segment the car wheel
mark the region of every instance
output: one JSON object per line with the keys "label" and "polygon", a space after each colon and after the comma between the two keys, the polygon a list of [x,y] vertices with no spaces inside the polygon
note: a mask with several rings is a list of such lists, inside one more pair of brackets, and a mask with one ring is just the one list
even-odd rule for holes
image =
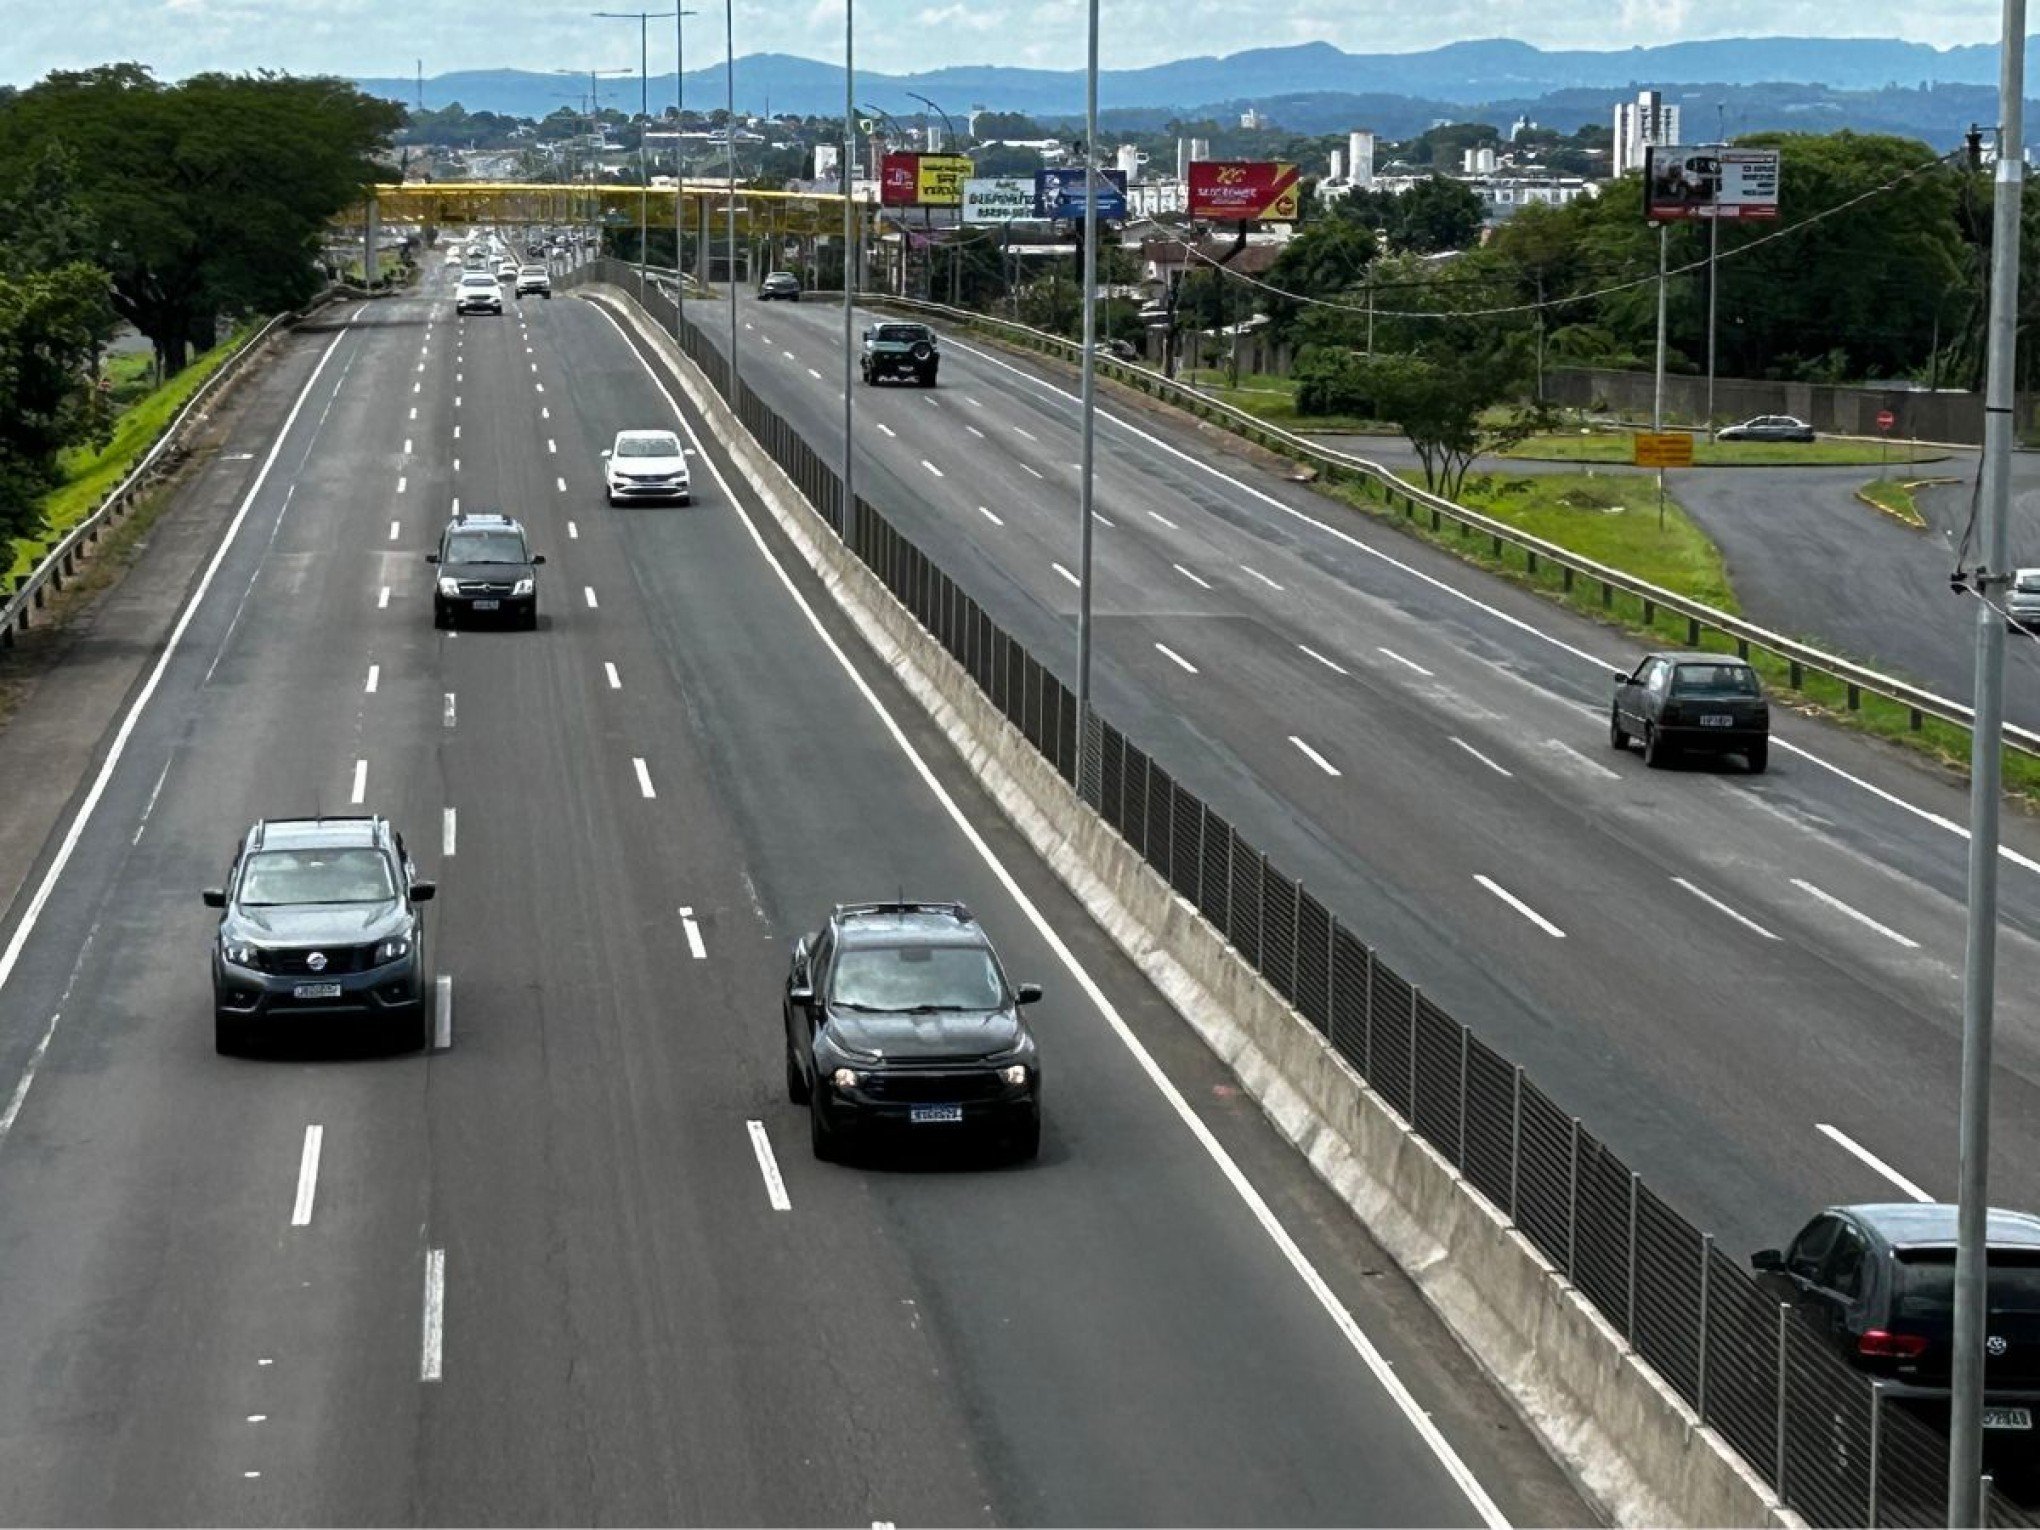
{"label": "car wheel", "polygon": [[1016,1161],[1029,1162],[1036,1160],[1039,1153],[1041,1133],[1040,1117],[1037,1113],[1028,1123],[1013,1134],[1011,1140],[1013,1155]]}
{"label": "car wheel", "polygon": [[248,1037],[244,1022],[216,1012],[215,1021],[215,1038],[216,1052],[221,1055],[234,1055],[246,1050]]}
{"label": "car wheel", "polygon": [[1629,745],[1629,737],[1621,725],[1618,712],[1611,708],[1609,730],[1610,744],[1612,748],[1618,751],[1626,752]]}
{"label": "car wheel", "polygon": [[1751,745],[1746,751],[1746,758],[1750,773],[1762,773],[1766,770],[1768,762],[1768,741]]}
{"label": "car wheel", "polygon": [[1646,766],[1653,769],[1660,768],[1667,763],[1670,753],[1669,746],[1665,745],[1661,739],[1655,725],[1646,723],[1643,738],[1643,755]]}
{"label": "car wheel", "polygon": [[786,1085],[789,1102],[794,1105],[808,1105],[810,1097],[810,1091],[804,1077],[800,1071],[792,1051],[788,1047],[785,1059]]}
{"label": "car wheel", "polygon": [[811,1130],[811,1147],[814,1158],[821,1162],[832,1163],[840,1160],[841,1150],[837,1135],[829,1129],[824,1121],[818,1101],[811,1100],[809,1106]]}

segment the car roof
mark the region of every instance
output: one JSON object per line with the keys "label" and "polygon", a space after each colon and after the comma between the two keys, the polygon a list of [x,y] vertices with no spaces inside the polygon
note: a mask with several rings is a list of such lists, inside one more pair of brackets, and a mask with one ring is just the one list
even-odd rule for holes
{"label": "car roof", "polygon": [[349,817],[259,820],[251,830],[248,842],[251,849],[374,847],[382,842],[385,825],[378,817]]}
{"label": "car roof", "polygon": [[634,439],[661,438],[677,439],[677,432],[671,428],[659,427],[624,428],[618,431],[616,440]]}
{"label": "car roof", "polygon": [[516,519],[498,511],[483,511],[479,512],[465,512],[452,518],[448,524],[447,530],[466,529],[493,531],[509,530],[522,532],[524,528]]}
{"label": "car roof", "polygon": [[1656,651],[1647,655],[1648,658],[1667,661],[1674,664],[1701,663],[1751,668],[1748,662],[1734,655],[1702,651]]}
{"label": "car roof", "polygon": [[[1895,1248],[1951,1247],[1956,1243],[1958,1207],[1953,1203],[1898,1202],[1833,1207],[1828,1210],[1857,1220]],[[2025,1212],[1993,1207],[1987,1214],[1986,1241],[1992,1245],[2040,1249],[2040,1218]]]}
{"label": "car roof", "polygon": [[837,906],[832,916],[843,944],[855,946],[897,946],[907,939],[915,944],[982,947],[989,942],[967,907],[959,903],[894,902]]}

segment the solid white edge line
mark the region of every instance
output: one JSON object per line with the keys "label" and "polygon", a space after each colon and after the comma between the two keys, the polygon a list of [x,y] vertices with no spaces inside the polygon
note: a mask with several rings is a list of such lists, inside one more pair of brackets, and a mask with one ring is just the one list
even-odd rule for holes
{"label": "solid white edge line", "polygon": [[[704,452],[703,459],[759,552],[815,633],[942,809],[1178,1117],[1365,1366],[1491,1530],[1508,1530],[1509,1521],[1274,1213],[1271,1207],[1135,1034],[1100,987],[966,815],[806,599],[716,465]],[[701,441],[672,394],[606,307],[598,306],[699,448]]]}
{"label": "solid white edge line", "polygon": [[1385,647],[1378,646],[1377,651],[1393,661],[1426,678],[1435,678],[1433,672],[1409,659]]}
{"label": "solid white edge line", "polygon": [[1475,874],[1475,880],[1493,895],[1552,937],[1560,939],[1566,938],[1564,931],[1524,902],[1484,874]]}
{"label": "solid white edge line", "polygon": [[1777,935],[1682,876],[1672,876],[1672,881],[1728,917],[1767,940],[1775,941],[1779,939]]}
{"label": "solid white edge line", "polygon": [[457,810],[451,806],[443,808],[442,819],[442,856],[451,858],[457,854]]}
{"label": "solid white edge line", "polygon": [[1349,671],[1335,661],[1311,648],[1306,645],[1298,644],[1299,650],[1311,659],[1341,675],[1349,675]]}
{"label": "solid white edge line", "polygon": [[656,796],[646,762],[642,757],[633,757],[632,764],[642,795],[646,799],[652,799]]}
{"label": "solid white edge line", "polygon": [[747,1132],[765,1185],[769,1204],[776,1211],[791,1211],[791,1203],[763,1122],[752,1118],[746,1122]]}
{"label": "solid white edge line", "polygon": [[1906,949],[1918,949],[1920,943],[1883,924],[1832,894],[1803,879],[1795,877],[1790,879],[1793,885],[1848,917]]}
{"label": "solid white edge line", "polygon": [[442,1051],[447,1050],[451,1044],[454,1013],[453,1002],[453,979],[451,974],[440,974],[435,979],[434,1049]]}
{"label": "solid white edge line", "polygon": [[1513,779],[1512,772],[1473,746],[1456,736],[1449,736],[1449,741],[1493,771],[1505,777]]}
{"label": "solid white edge line", "polygon": [[302,1150],[296,1194],[290,1225],[297,1227],[308,1226],[312,1219],[323,1136],[323,1125],[311,1124],[306,1127]]}
{"label": "solid white edge line", "polygon": [[1829,1123],[1815,1123],[1817,1130],[1886,1179],[1915,1201],[1933,1204],[1937,1199],[1845,1133]]}
{"label": "solid white edge line", "polygon": [[425,1269],[420,1372],[420,1382],[439,1382],[443,1377],[444,1280],[445,1251],[441,1248],[427,1249]]}
{"label": "solid white edge line", "polygon": [[1166,645],[1156,641],[1153,645],[1157,651],[1191,675],[1199,674],[1198,668]]}
{"label": "solid white edge line", "polygon": [[354,766],[351,789],[351,803],[358,805],[364,803],[367,774],[367,760],[358,758]]}
{"label": "solid white edge line", "polygon": [[1289,735],[1289,740],[1295,747],[1329,776],[1339,778],[1343,773],[1317,750],[1296,735]]}

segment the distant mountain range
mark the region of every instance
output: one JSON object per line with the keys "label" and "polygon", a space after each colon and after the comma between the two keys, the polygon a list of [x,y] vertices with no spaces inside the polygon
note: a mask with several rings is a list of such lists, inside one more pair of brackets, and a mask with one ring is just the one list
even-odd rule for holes
{"label": "distant mountain range", "polygon": [[[1252,50],[1222,58],[1190,58],[1142,69],[1101,71],[1100,100],[1103,109],[1189,117],[1252,105],[1298,131],[1329,131],[1292,120],[1274,103],[1344,98],[1343,117],[1391,133],[1388,102],[1419,103],[1424,125],[1438,117],[1493,121],[1507,107],[1568,128],[1578,124],[1534,110],[1547,102],[1592,103],[1589,120],[1602,120],[1612,99],[1635,89],[1657,87],[1676,100],[1693,86],[1709,108],[1729,92],[1746,108],[1767,99],[1766,119],[1740,128],[1863,126],[1855,111],[1891,94],[1930,99],[1946,87],[1966,87],[1964,101],[1983,100],[1996,82],[1997,48],[1987,44],[1941,48],[1895,40],[1773,37],[1719,39],[1608,51],[1548,51],[1507,39],[1462,42],[1414,54],[1356,54],[1323,42]],[[859,71],[859,102],[916,117],[922,110],[909,91],[937,100],[958,118],[974,106],[1049,118],[1079,115],[1083,106],[1083,71],[953,66],[904,76]],[[828,115],[841,112],[841,66],[783,54],[755,54],[735,62],[736,102],[740,111]],[[540,118],[560,108],[566,80],[555,73],[499,70],[445,74],[425,80],[424,103]],[[685,75],[687,104],[710,110],[726,99],[721,62]],[[361,88],[408,103],[418,98],[415,80],[367,77]],[[638,98],[635,82],[611,80],[603,84],[604,103],[628,109]],[[654,110],[674,99],[674,76],[651,81]],[[1801,106],[1804,124],[1767,119],[1790,104]]]}

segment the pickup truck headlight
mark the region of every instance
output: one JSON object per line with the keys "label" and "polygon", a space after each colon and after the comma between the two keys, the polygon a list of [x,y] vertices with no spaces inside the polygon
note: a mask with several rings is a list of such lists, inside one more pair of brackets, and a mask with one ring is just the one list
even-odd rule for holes
{"label": "pickup truck headlight", "polygon": [[534,592],[535,580],[529,576],[516,581],[512,590],[513,597],[529,596]]}
{"label": "pickup truck headlight", "polygon": [[831,1082],[836,1088],[847,1090],[857,1087],[860,1081],[860,1076],[854,1069],[839,1066],[831,1075]]}
{"label": "pickup truck headlight", "polygon": [[448,597],[454,597],[459,595],[459,581],[451,577],[443,577],[438,580],[438,588],[440,595]]}
{"label": "pickup truck headlight", "polygon": [[1015,1064],[999,1069],[999,1078],[1008,1085],[1019,1086],[1026,1084],[1029,1076],[1029,1070],[1025,1064]]}
{"label": "pickup truck headlight", "polygon": [[411,942],[409,936],[399,936],[386,939],[377,946],[374,959],[377,965],[397,960],[409,954],[411,949]]}
{"label": "pickup truck headlight", "polygon": [[250,969],[259,968],[258,948],[250,942],[229,937],[222,937],[220,947],[222,959],[230,965]]}

